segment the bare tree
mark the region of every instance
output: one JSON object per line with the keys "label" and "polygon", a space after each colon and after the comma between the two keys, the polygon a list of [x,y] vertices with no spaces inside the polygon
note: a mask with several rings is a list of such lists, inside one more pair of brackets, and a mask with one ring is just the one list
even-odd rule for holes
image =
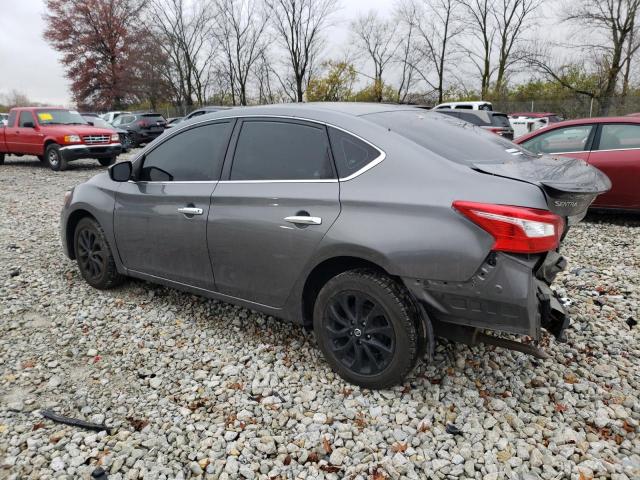
{"label": "bare tree", "polygon": [[521,61],[526,56],[526,52],[523,47],[522,40],[523,33],[531,26],[531,16],[540,5],[543,0],[502,0],[499,7],[494,13],[497,31],[498,49],[498,61],[495,88],[498,95],[502,95],[506,85],[507,74],[511,66]]}
{"label": "bare tree", "polygon": [[[437,95],[439,104],[443,101],[445,87],[444,83],[447,76],[449,63],[457,49],[454,42],[464,29],[458,14],[459,5],[457,0],[408,0],[400,5],[398,13],[401,24],[406,25],[404,35],[410,34],[412,24],[416,32],[411,42],[412,46],[417,54],[417,59],[413,60],[416,73]],[[436,76],[434,81],[432,71]]]}
{"label": "bare tree", "polygon": [[392,20],[381,19],[375,11],[370,11],[368,14],[360,16],[352,23],[352,29],[357,49],[369,57],[374,66],[374,74],[372,78],[374,82],[374,96],[377,102],[381,102],[383,98],[383,74],[386,68],[394,58],[397,49],[399,45],[396,36],[395,26]]}
{"label": "bare tree", "polygon": [[472,37],[480,46],[479,50],[473,47],[468,48],[468,52],[481,77],[481,93],[484,98],[490,93],[492,76],[496,74],[495,90],[500,96],[506,87],[507,77],[512,66],[521,61],[527,56],[524,47],[524,33],[532,26],[531,17],[543,0],[459,0],[468,15],[467,27]]}
{"label": "bare tree", "polygon": [[626,97],[628,93],[630,84],[630,78],[633,59],[640,47],[640,35],[638,35],[636,24],[634,19],[625,47],[624,70],[622,92],[622,98]]}
{"label": "bare tree", "polygon": [[149,17],[150,29],[157,42],[161,47],[167,60],[164,71],[167,79],[171,84],[178,103],[190,106],[196,102],[201,105],[206,101],[211,72],[210,68],[215,49],[212,32],[213,22],[210,8],[206,0],[198,0],[188,3],[183,0],[150,0],[151,9]]}
{"label": "bare tree", "polygon": [[247,105],[248,100],[247,89],[250,75],[255,64],[262,56],[266,48],[266,40],[265,35],[267,23],[264,14],[256,0],[216,0],[216,36],[220,43],[224,58],[224,64],[231,87],[232,104]]}
{"label": "bare tree", "polygon": [[265,0],[272,24],[282,47],[287,51],[293,76],[294,92],[293,98],[299,102],[303,101],[304,93],[310,77],[309,73],[326,41],[323,32],[330,24],[332,15],[338,7],[338,0]]}
{"label": "bare tree", "polygon": [[[629,65],[633,56],[638,49],[634,33],[638,20],[640,9],[640,0],[578,0],[564,5],[562,16],[563,21],[576,27],[576,33],[570,37],[577,43],[562,46],[573,50],[571,60],[562,64],[557,60],[552,49],[536,54],[530,59],[530,63],[552,79],[572,91],[589,96],[598,100],[599,106],[598,115],[608,115],[619,82],[622,69]],[[599,81],[590,89],[585,89],[573,82],[569,81],[563,73],[578,61],[592,72],[592,76]]]}

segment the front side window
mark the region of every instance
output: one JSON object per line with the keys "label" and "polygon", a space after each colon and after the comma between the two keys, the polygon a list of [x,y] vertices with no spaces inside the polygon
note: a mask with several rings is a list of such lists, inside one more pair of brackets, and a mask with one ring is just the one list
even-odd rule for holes
{"label": "front side window", "polygon": [[139,180],[144,181],[213,181],[219,178],[231,128],[231,123],[226,122],[201,126],[184,131],[169,138],[145,155]]}
{"label": "front side window", "polygon": [[11,127],[15,127],[16,113],[16,111],[11,111],[9,114],[8,122],[7,125]]}
{"label": "front side window", "polygon": [[603,124],[599,143],[598,150],[608,150],[623,149],[640,148],[640,125],[630,124]]}
{"label": "front side window", "polygon": [[339,178],[345,178],[353,174],[381,156],[380,151],[363,141],[345,132],[329,126],[329,135],[333,154]]}
{"label": "front side window", "polygon": [[314,180],[335,178],[329,153],[329,144],[324,126],[313,126],[287,122],[273,121],[244,121],[235,150],[230,180]]}
{"label": "front side window", "polygon": [[19,122],[19,127],[25,127],[25,124],[29,122],[33,124],[34,124],[34,119],[32,113],[28,111],[22,111],[21,113],[20,111]]}
{"label": "front side window", "polygon": [[522,146],[535,153],[551,153],[574,152],[586,151],[587,145],[593,126],[589,125],[577,125],[556,129],[543,133],[523,142]]}

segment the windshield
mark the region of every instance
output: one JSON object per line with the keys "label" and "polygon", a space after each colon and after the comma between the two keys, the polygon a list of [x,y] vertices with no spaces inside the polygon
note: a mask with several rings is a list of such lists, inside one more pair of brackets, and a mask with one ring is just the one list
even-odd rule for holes
{"label": "windshield", "polygon": [[422,112],[417,110],[390,111],[367,115],[362,117],[382,126],[451,161],[466,165],[470,165],[482,163],[509,163],[525,161],[538,157],[522,147],[472,124],[461,122],[455,118],[435,112],[431,113]]}
{"label": "windshield", "polygon": [[36,112],[38,119],[38,123],[41,125],[83,125],[88,123],[78,112],[74,111],[59,109],[37,109]]}
{"label": "windshield", "polygon": [[95,127],[108,129],[112,130],[113,126],[104,120],[100,118],[94,117],[83,117],[88,121],[86,122],[91,122]]}

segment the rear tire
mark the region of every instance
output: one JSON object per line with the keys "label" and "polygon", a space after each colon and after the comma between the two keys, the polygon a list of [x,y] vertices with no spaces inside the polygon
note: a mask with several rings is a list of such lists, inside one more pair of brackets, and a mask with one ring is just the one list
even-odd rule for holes
{"label": "rear tire", "polygon": [[415,366],[419,355],[418,314],[412,301],[404,287],[388,276],[369,269],[358,269],[342,273],[329,280],[319,292],[314,308],[314,332],[320,348],[332,369],[348,382],[367,388],[378,389],[387,388],[402,382]]}
{"label": "rear tire", "polygon": [[80,220],[77,225],[74,234],[74,246],[76,259],[80,272],[82,276],[88,284],[97,289],[109,289],[120,285],[123,281],[125,277],[118,273],[113,255],[103,230],[97,222],[91,218],[85,217]]}
{"label": "rear tire", "polygon": [[45,151],[45,158],[48,165],[53,171],[62,171],[66,170],[67,166],[67,162],[64,158],[60,151],[60,146],[56,144],[50,144]]}
{"label": "rear tire", "polygon": [[107,167],[113,165],[115,162],[116,164],[116,156],[113,156],[113,157],[98,159],[99,163],[103,166]]}

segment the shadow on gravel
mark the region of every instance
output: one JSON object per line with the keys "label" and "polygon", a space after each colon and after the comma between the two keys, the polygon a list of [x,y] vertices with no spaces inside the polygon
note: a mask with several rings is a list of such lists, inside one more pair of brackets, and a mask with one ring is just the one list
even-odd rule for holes
{"label": "shadow on gravel", "polygon": [[[31,156],[23,157],[15,157],[11,156],[5,158],[4,166],[7,167],[17,166],[22,167],[26,167],[34,169],[50,170],[49,166],[43,162],[41,162],[36,158]],[[69,162],[66,172],[75,170],[80,171],[93,171],[106,170],[106,167],[101,166],[97,160],[81,160],[77,161]]]}
{"label": "shadow on gravel", "polygon": [[604,223],[614,225],[640,227],[640,212],[613,212],[601,210],[590,210],[587,215],[582,221],[584,222],[597,224],[600,223]]}

